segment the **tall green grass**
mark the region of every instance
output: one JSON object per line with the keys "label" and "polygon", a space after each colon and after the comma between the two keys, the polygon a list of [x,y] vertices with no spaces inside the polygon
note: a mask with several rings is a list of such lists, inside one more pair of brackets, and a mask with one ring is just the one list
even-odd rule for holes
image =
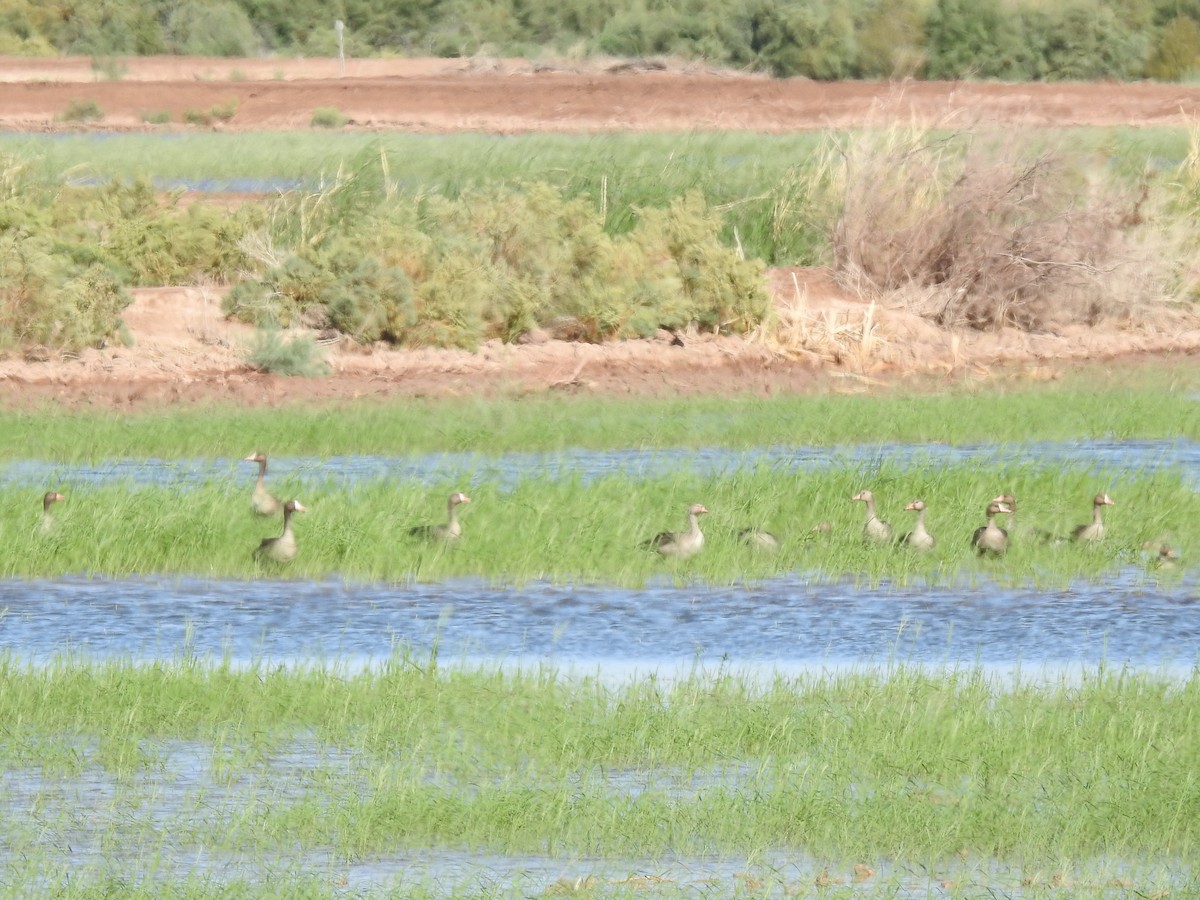
{"label": "tall green grass", "polygon": [[[763,467],[712,474],[684,470],[663,478],[526,479],[513,486],[469,477],[458,483],[424,484],[389,482],[302,484],[297,478],[275,478],[269,485],[280,498],[299,498],[310,511],[294,516],[300,557],[286,567],[257,562],[250,556],[262,537],[279,533],[279,519],[257,520],[249,511],[252,471],[241,480],[182,489],[125,485],[58,484],[68,498],[55,506],[55,528],[47,535],[40,530],[41,492],[9,487],[0,492],[0,539],[5,547],[0,576],[33,577],[77,573],[119,576],[134,573],[167,573],[219,577],[288,577],[396,581],[477,578],[502,582],[541,579],[639,585],[662,576],[726,583],[799,571],[821,577],[944,583],[982,577],[1007,583],[1059,585],[1080,578],[1099,578],[1127,565],[1145,566],[1141,543],[1165,538],[1186,548],[1200,546],[1200,529],[1192,513],[1196,495],[1180,473],[1138,474],[1010,465],[991,467],[878,463],[816,472],[782,472]],[[849,499],[864,486],[874,490],[882,514],[900,535],[912,524],[902,506],[919,496],[928,504],[928,527],[940,544],[928,555],[862,543],[863,507]],[[1003,560],[977,560],[968,544],[990,498],[1004,491],[1018,496],[1020,516],[1013,547]],[[687,505],[699,501],[712,511],[701,522],[708,540],[701,555],[684,562],[666,561],[641,545],[660,530],[684,528]],[[1107,510],[1108,537],[1097,547],[1058,546],[1041,542],[1031,533],[1034,526],[1061,535],[1090,518],[1091,496],[1108,490],[1118,505]],[[475,501],[460,511],[464,539],[451,547],[410,537],[411,526],[444,521],[447,494],[461,487]],[[780,553],[766,554],[741,545],[736,534],[745,527],[768,528],[783,541]],[[1186,554],[1182,566],[1163,574],[1175,578],[1195,562]],[[812,532],[818,521],[831,523],[828,535]]]}
{"label": "tall green grass", "polygon": [[0,459],[39,459],[65,463],[127,457],[242,456],[259,447],[270,455],[401,454],[435,452],[472,452],[487,455],[515,451],[633,448],[716,447],[743,449],[772,447],[931,442],[958,445],[1101,439],[1200,439],[1195,392],[1200,389],[1200,368],[1174,363],[1126,371],[1093,369],[1051,387],[991,384],[981,390],[962,388],[929,393],[854,395],[829,394],[650,399],[530,396],[301,406],[254,410],[227,406],[167,409],[115,417],[109,413],[46,408],[28,412],[0,411]]}
{"label": "tall green grass", "polygon": [[[0,828],[9,850],[44,850],[78,827],[55,798],[70,784],[109,785],[90,799],[88,823],[112,826],[117,859],[126,835],[167,853],[234,854],[269,860],[273,854],[321,851],[347,861],[427,847],[595,860],[738,855],[754,860],[786,851],[847,868],[846,861],[924,865],[934,878],[970,861],[1018,866],[1033,882],[1096,860],[1109,875],[1158,866],[1189,885],[1200,838],[1200,784],[1193,767],[1200,750],[1200,680],[1100,668],[1061,680],[1021,677],[1001,686],[977,668],[935,672],[905,668],[784,678],[765,684],[735,673],[699,673],[670,682],[649,679],[614,685],[544,669],[519,671],[440,667],[436,661],[398,656],[378,671],[255,666],[243,669],[188,658],[146,666],[65,658],[45,667],[0,661],[0,717],[7,723],[0,756],[9,780],[38,772],[40,833],[7,816]],[[166,785],[186,776],[185,803],[156,821],[150,816]]]}

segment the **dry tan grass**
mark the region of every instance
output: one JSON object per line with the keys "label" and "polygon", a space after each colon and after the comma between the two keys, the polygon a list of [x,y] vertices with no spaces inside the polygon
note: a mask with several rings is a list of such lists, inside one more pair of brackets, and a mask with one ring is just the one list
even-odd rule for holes
{"label": "dry tan grass", "polygon": [[943,326],[992,330],[1011,325],[1029,331],[1112,320],[1136,321],[1157,315],[1166,302],[1189,294],[1199,270],[1184,230],[1160,212],[1166,201],[1153,192],[1149,180],[1135,187],[1118,185],[1108,173],[1089,171],[1053,147],[1030,152],[1028,135],[1009,132],[945,132],[926,127],[867,130],[831,148],[822,164],[815,167],[808,193],[820,204],[836,203],[839,210],[831,236],[834,268],[840,281],[859,294],[905,307]]}

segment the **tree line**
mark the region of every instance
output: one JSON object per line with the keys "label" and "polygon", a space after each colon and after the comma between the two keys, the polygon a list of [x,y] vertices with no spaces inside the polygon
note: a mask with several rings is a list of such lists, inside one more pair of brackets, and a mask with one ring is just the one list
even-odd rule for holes
{"label": "tree line", "polygon": [[196,0],[0,0],[0,53],[22,55],[72,54],[99,57],[171,54],[240,57],[269,54],[334,55],[338,43],[333,21],[343,20],[346,51],[353,56],[399,55],[470,56],[667,56],[765,72],[823,80],[905,77],[937,79],[975,78],[1012,80],[1187,79],[1200,65],[1200,0],[564,0],[552,4],[534,0]]}

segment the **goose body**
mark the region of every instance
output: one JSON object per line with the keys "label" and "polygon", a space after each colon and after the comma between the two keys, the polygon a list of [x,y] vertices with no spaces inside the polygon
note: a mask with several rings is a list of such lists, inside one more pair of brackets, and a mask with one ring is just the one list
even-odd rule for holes
{"label": "goose body", "polygon": [[51,511],[52,505],[65,499],[63,494],[56,491],[47,491],[43,497],[43,510],[40,529],[44,532],[48,532],[52,530],[54,525],[54,518]]}
{"label": "goose body", "polygon": [[997,556],[1005,553],[1008,548],[1009,538],[1007,530],[995,524],[995,517],[999,514],[1011,514],[1011,510],[1007,505],[996,500],[991,500],[986,509],[986,524],[976,529],[972,538],[972,545],[980,557],[989,554]]}
{"label": "goose body", "polygon": [[267,469],[267,456],[260,451],[246,457],[243,461],[257,463],[259,467],[259,472],[251,498],[251,509],[255,515],[266,517],[279,514],[284,508],[284,504],[267,490],[265,483],[265,477]]}
{"label": "goose body", "polygon": [[462,528],[457,516],[457,509],[460,504],[472,502],[470,497],[461,492],[454,492],[449,497],[447,502],[448,514],[447,522],[441,524],[417,526],[409,529],[410,535],[433,541],[444,541],[453,542],[458,540],[462,533]]}
{"label": "goose body", "polygon": [[901,544],[915,550],[924,551],[934,550],[935,544],[935,539],[927,530],[925,524],[925,517],[926,507],[924,501],[917,498],[905,507],[906,511],[915,511],[917,515],[913,530],[902,537]]}
{"label": "goose body", "polygon": [[864,540],[870,543],[889,543],[893,537],[893,530],[891,525],[877,516],[874,496],[870,490],[861,490],[851,500],[864,502],[866,506],[866,520],[863,532]]}
{"label": "goose body", "polygon": [[777,551],[780,547],[780,541],[775,535],[768,531],[751,528],[740,530],[738,536],[740,541],[746,545],[755,549],[771,552]]}
{"label": "goose body", "polygon": [[259,558],[264,558],[281,563],[289,562],[295,558],[298,549],[292,526],[292,517],[295,512],[307,512],[306,508],[297,500],[288,500],[283,505],[283,530],[279,536],[264,538],[255,552]]}
{"label": "goose body", "polygon": [[699,552],[704,545],[704,537],[699,526],[699,516],[709,512],[704,505],[697,503],[689,506],[688,517],[689,527],[686,531],[674,532],[662,532],[647,542],[647,546],[664,556],[679,558],[688,558]]}
{"label": "goose body", "polygon": [[1101,541],[1104,537],[1105,529],[1102,517],[1102,510],[1104,506],[1116,505],[1107,493],[1099,493],[1093,499],[1093,513],[1092,522],[1076,526],[1070,535],[1073,541],[1085,543],[1093,543]]}

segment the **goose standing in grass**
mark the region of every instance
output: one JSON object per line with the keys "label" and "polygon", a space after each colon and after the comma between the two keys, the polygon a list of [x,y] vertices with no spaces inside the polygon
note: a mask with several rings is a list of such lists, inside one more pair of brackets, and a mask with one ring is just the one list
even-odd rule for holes
{"label": "goose standing in grass", "polygon": [[448,499],[448,521],[442,524],[416,526],[408,530],[411,535],[435,541],[456,541],[461,537],[462,528],[457,516],[457,509],[460,504],[472,502],[470,497],[461,492],[453,492]]}
{"label": "goose standing in grass", "polygon": [[695,503],[689,507],[688,515],[689,529],[681,532],[660,532],[645,545],[666,557],[689,558],[702,550],[704,538],[699,526],[699,516],[709,512],[703,504]]}
{"label": "goose standing in grass", "polygon": [[288,500],[283,505],[283,530],[279,536],[264,538],[255,552],[257,557],[269,559],[275,562],[284,563],[289,562],[294,559],[297,554],[297,545],[292,527],[292,515],[297,512],[307,512],[307,508],[298,501],[294,500]]}
{"label": "goose standing in grass", "polygon": [[1093,513],[1091,522],[1077,526],[1072,530],[1071,537],[1073,541],[1085,543],[1093,543],[1101,541],[1104,537],[1105,529],[1102,519],[1102,507],[1115,505],[1108,493],[1099,493],[1093,499]]}
{"label": "goose standing in grass", "polygon": [[41,522],[41,529],[43,533],[51,531],[54,526],[54,518],[51,511],[51,507],[56,503],[65,500],[65,495],[56,491],[47,491],[43,497],[43,510]]}
{"label": "goose standing in grass", "polygon": [[996,556],[1002,555],[1008,548],[1009,538],[1007,530],[995,524],[995,517],[1000,514],[1011,514],[1011,509],[1005,504],[996,500],[991,500],[986,508],[986,524],[976,529],[972,538],[972,545],[980,557],[989,554]]}
{"label": "goose standing in grass", "polygon": [[778,551],[780,547],[780,541],[773,533],[764,530],[752,528],[746,528],[738,532],[739,540],[744,544],[754,549],[763,551],[772,552]]}
{"label": "goose standing in grass", "polygon": [[912,549],[923,551],[933,550],[935,546],[935,538],[926,530],[925,519],[926,506],[923,500],[915,499],[905,507],[905,511],[915,511],[917,515],[913,530],[902,537],[901,544]]}
{"label": "goose standing in grass", "polygon": [[877,516],[874,496],[870,490],[863,490],[854,495],[852,501],[860,501],[866,503],[866,521],[864,527],[864,538],[867,542],[876,543],[889,543],[893,538],[893,530],[891,525]]}
{"label": "goose standing in grass", "polygon": [[267,470],[267,456],[260,451],[246,457],[243,461],[257,463],[259,467],[258,477],[251,498],[251,508],[254,514],[265,517],[275,515],[284,509],[284,504],[267,490],[265,483],[265,477]]}

